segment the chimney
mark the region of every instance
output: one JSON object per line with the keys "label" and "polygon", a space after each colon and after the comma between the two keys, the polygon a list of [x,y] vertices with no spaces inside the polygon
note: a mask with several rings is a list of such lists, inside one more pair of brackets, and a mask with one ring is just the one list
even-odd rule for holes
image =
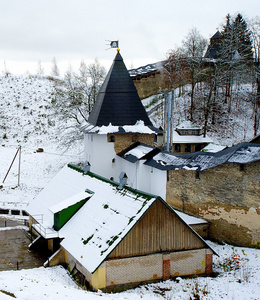
{"label": "chimney", "polygon": [[88,173],[90,170],[91,165],[90,164],[88,161],[85,161],[83,169],[83,173],[84,175]]}
{"label": "chimney", "polygon": [[120,190],[124,188],[124,187],[127,183],[127,178],[128,178],[125,172],[121,172],[119,178],[119,184],[118,189],[120,189]]}

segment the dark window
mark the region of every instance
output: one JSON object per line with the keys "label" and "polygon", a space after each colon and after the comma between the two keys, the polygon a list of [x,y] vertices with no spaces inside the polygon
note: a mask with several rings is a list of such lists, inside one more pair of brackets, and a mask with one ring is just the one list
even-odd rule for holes
{"label": "dark window", "polygon": [[185,144],[185,152],[191,152],[191,144]]}
{"label": "dark window", "polygon": [[200,179],[200,173],[197,169],[196,174],[196,179]]}
{"label": "dark window", "polygon": [[181,152],[181,145],[179,144],[175,144],[174,148],[175,152]]}
{"label": "dark window", "polygon": [[195,152],[202,150],[201,149],[201,145],[200,144],[196,144],[195,147]]}
{"label": "dark window", "polygon": [[109,142],[115,142],[115,137],[116,136],[112,135],[111,134]]}
{"label": "dark window", "polygon": [[240,171],[245,171],[245,165],[244,164],[240,164]]}

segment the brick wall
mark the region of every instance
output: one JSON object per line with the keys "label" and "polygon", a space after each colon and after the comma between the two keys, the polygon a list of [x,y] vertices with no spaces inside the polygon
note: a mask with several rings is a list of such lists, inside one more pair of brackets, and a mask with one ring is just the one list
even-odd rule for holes
{"label": "brick wall", "polygon": [[211,222],[209,233],[210,238],[242,246],[246,246],[257,245],[260,241],[260,230],[259,226],[260,220],[259,197],[260,193],[260,161],[247,164],[242,167],[237,164],[228,163],[203,171],[198,174],[196,171],[184,170],[169,171],[168,176],[166,200],[169,204],[182,209],[184,206],[184,211],[189,212],[202,217]]}
{"label": "brick wall", "polygon": [[[167,254],[156,254],[152,255],[106,261],[106,274],[107,286],[113,286],[152,281],[156,280],[165,279],[172,277],[199,274],[204,274],[206,271],[206,255],[212,255],[212,251],[209,249],[198,249],[194,250],[174,252]],[[208,258],[209,264],[207,265],[209,271],[212,267],[212,260],[210,266],[210,261]]]}
{"label": "brick wall", "polygon": [[162,277],[162,254],[154,254],[156,255],[143,256],[130,258],[113,260],[109,260],[106,262],[107,276],[107,286],[119,285],[124,284],[129,284],[135,282],[149,281],[163,278]]}
{"label": "brick wall", "polygon": [[169,259],[171,262],[171,269],[170,267],[171,276],[184,276],[194,274],[204,274],[205,272],[205,268],[206,262],[205,264],[206,256],[206,250],[204,249],[198,249],[200,250],[183,251],[171,253],[163,256],[164,261],[165,260]]}
{"label": "brick wall", "polygon": [[[172,277],[199,274],[203,274],[207,271],[209,274],[212,269],[212,251],[209,249],[200,249],[185,251],[181,251],[164,254],[157,254],[121,259],[113,259],[105,261],[94,274],[92,274],[68,252],[62,247],[52,257],[49,264],[51,266],[62,264],[72,267],[73,274],[75,269],[81,273],[88,282],[91,287],[95,287],[93,280],[97,272],[101,269],[103,269],[105,273],[105,277],[106,287],[111,288],[111,292],[115,286],[123,286],[128,287],[143,282],[155,281]],[[99,286],[98,280],[95,285]]]}

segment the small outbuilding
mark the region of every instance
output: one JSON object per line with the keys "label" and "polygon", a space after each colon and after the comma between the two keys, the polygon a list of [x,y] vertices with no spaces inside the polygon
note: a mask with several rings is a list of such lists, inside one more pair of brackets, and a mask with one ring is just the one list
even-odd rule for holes
{"label": "small outbuilding", "polygon": [[177,213],[160,197],[127,187],[127,175],[123,176],[124,181],[117,183],[73,165],[69,165],[64,167],[37,197],[30,204],[28,208],[31,230],[39,237],[31,244],[31,248],[41,241],[53,253],[48,261],[49,265],[63,264],[67,266],[73,274],[77,274],[82,283],[94,289],[114,290],[122,286],[133,286],[142,282],[149,282],[177,276],[208,274],[212,273],[212,256],[214,252],[210,247],[184,220],[181,215]]}
{"label": "small outbuilding", "polygon": [[172,139],[172,152],[176,154],[181,154],[200,151],[202,149],[210,143],[212,143],[212,139],[207,136],[201,135],[202,127],[199,126],[194,124],[190,121],[183,121],[185,122],[180,123],[173,132]]}

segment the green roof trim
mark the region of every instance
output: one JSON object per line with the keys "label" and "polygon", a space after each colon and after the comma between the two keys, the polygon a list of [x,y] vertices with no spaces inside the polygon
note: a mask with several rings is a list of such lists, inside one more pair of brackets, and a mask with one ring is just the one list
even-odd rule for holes
{"label": "green roof trim", "polygon": [[[160,196],[149,193],[144,192],[137,189],[134,189],[130,187],[126,186],[122,189],[117,191],[123,195],[127,194],[126,193],[126,191],[130,191],[132,193],[137,195],[136,200],[138,200],[138,197],[143,197],[149,200],[153,198],[157,198]],[[88,175],[89,176],[97,179],[110,184],[116,187],[120,186],[119,185],[119,183],[96,174],[97,173],[94,173],[89,171],[84,175]],[[80,167],[76,165],[69,163],[68,166],[70,168],[83,174],[84,174],[84,170]]]}
{"label": "green roof trim", "polygon": [[54,223],[53,228],[58,231],[59,230],[63,227],[75,213],[86,203],[89,197],[87,198],[82,200],[54,214]]}

